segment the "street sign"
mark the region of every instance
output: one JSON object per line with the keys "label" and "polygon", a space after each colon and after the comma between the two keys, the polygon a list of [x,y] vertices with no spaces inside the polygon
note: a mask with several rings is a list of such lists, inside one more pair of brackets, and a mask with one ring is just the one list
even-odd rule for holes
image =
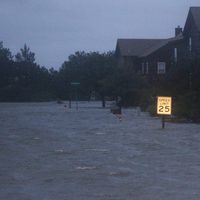
{"label": "street sign", "polygon": [[80,85],[80,82],[72,82],[69,84],[74,85]]}
{"label": "street sign", "polygon": [[162,115],[171,115],[172,105],[172,97],[158,96],[157,99],[157,114]]}

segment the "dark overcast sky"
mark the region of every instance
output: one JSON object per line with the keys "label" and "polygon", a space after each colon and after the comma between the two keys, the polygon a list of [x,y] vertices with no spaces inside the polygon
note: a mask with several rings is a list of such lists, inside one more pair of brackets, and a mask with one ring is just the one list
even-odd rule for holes
{"label": "dark overcast sky", "polygon": [[48,68],[53,67],[57,70],[64,61],[68,59],[68,56],[76,51],[96,51],[103,52],[115,49],[117,38],[166,38],[174,36],[174,28],[179,25],[183,27],[187,16],[188,12],[190,6],[200,6],[200,0],[0,0],[0,41],[4,41],[4,47],[9,48],[14,55],[26,43],[35,54],[37,63]]}

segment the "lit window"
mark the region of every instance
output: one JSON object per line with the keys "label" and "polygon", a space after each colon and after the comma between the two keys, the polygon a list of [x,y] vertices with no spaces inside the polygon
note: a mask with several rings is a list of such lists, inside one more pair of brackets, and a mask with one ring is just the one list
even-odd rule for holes
{"label": "lit window", "polygon": [[158,62],[157,65],[157,74],[165,74],[166,70],[166,63],[164,62]]}

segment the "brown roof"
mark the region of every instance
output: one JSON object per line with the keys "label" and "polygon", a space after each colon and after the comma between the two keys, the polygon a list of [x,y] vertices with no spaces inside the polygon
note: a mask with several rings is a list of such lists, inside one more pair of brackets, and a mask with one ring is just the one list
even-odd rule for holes
{"label": "brown roof", "polygon": [[167,39],[118,39],[117,42],[117,48],[122,56],[131,56],[144,57],[149,55],[162,47],[166,45],[170,42],[177,40],[182,39],[182,37],[181,35],[177,36],[178,37]]}

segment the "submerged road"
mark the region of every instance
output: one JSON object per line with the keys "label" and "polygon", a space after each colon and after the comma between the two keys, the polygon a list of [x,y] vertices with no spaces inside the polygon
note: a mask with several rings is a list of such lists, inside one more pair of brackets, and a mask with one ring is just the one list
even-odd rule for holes
{"label": "submerged road", "polygon": [[122,109],[123,115],[122,122],[107,109],[102,109],[100,103],[79,103],[79,110],[65,108],[63,104],[51,103],[0,103],[0,199],[5,200],[200,200],[200,125],[192,124],[186,124],[166,123],[166,128],[162,130],[160,119],[151,117],[134,109]]}

